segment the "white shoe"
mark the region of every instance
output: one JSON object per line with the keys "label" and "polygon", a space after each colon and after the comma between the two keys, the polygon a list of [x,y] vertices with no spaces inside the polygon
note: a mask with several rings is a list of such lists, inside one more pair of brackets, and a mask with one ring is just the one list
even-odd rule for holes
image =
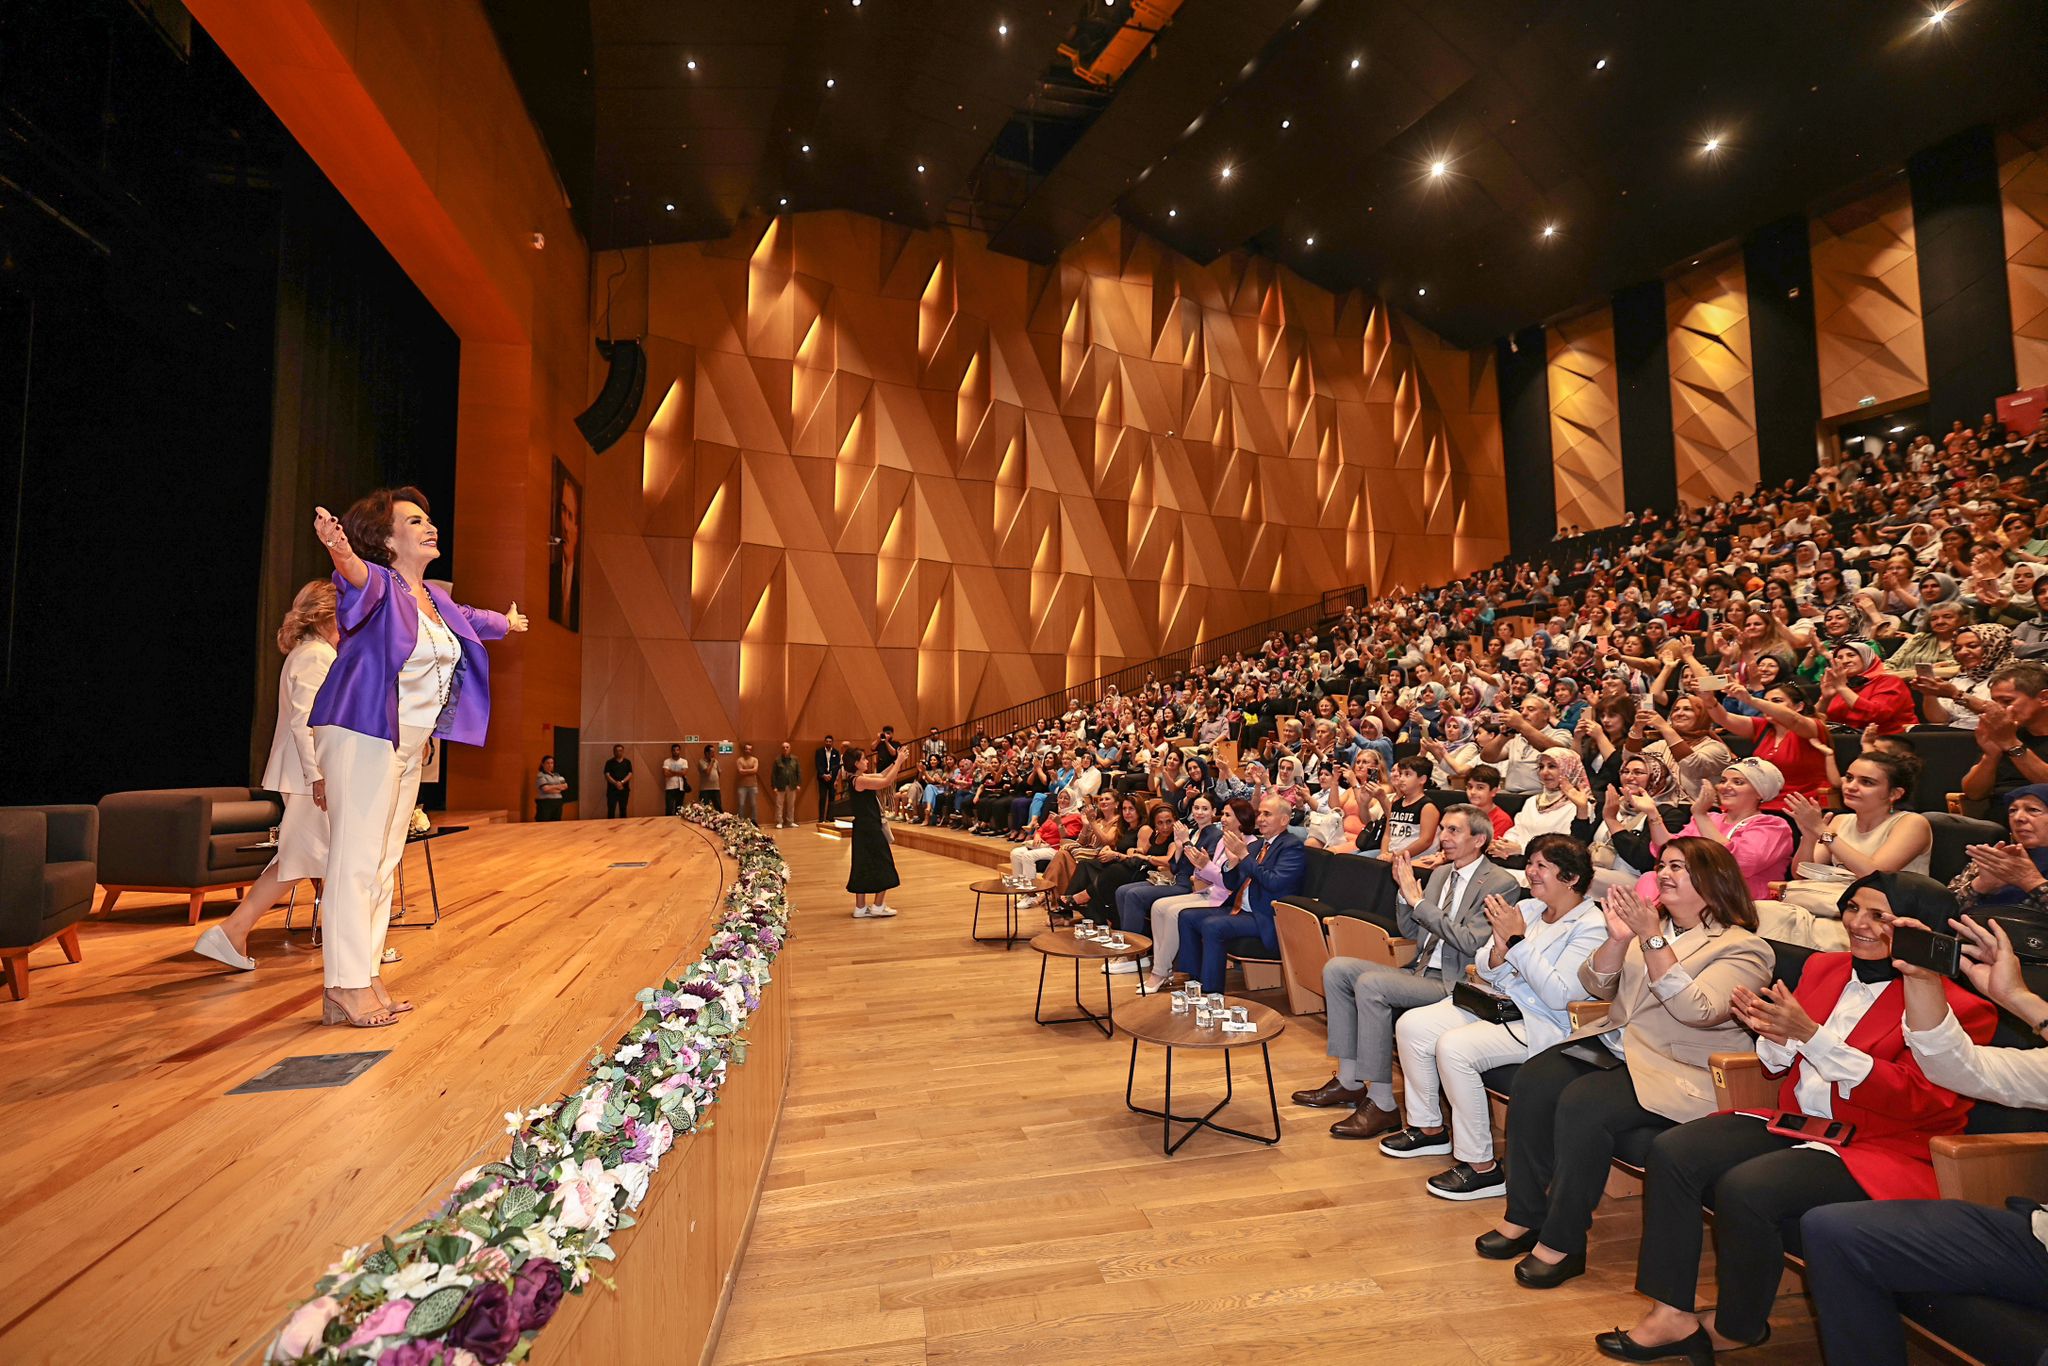
{"label": "white shoe", "polygon": [[896,910],[884,904],[877,904],[869,908],[869,918],[893,918],[898,914]]}
{"label": "white shoe", "polygon": [[194,952],[240,970],[253,970],[257,965],[253,958],[237,953],[221,927],[217,925],[205,930],[194,945]]}
{"label": "white shoe", "polygon": [[1107,970],[1112,974],[1132,974],[1138,972],[1138,966],[1134,959],[1118,959],[1109,961]]}
{"label": "white shoe", "polygon": [[873,913],[870,907],[862,906],[855,906],[851,911],[852,918],[861,919],[871,918]]}

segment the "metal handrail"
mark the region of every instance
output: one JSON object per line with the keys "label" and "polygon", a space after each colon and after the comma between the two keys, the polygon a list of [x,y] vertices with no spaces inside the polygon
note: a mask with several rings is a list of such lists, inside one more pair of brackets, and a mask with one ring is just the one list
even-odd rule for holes
{"label": "metal handrail", "polygon": [[1226,655],[1257,646],[1276,631],[1290,633],[1318,623],[1350,606],[1363,607],[1371,597],[1369,587],[1361,585],[1324,592],[1315,602],[1177,650],[957,724],[939,732],[950,753],[959,751],[977,730],[992,736],[1004,735],[1061,713],[1068,698],[1082,698],[1091,703],[1113,685],[1122,693],[1141,687],[1150,679],[1170,677]]}

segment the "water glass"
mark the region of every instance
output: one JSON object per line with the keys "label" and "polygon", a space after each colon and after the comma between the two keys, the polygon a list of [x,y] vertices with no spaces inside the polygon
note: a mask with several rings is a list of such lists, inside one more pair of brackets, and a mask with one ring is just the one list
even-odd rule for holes
{"label": "water glass", "polygon": [[1185,994],[1176,991],[1169,994],[1170,1013],[1177,1015],[1184,1015],[1188,1013],[1190,1003]]}
{"label": "water glass", "polygon": [[1230,1006],[1229,1011],[1230,1022],[1236,1025],[1244,1025],[1249,1023],[1248,1008],[1244,1006]]}
{"label": "water glass", "polygon": [[1206,998],[1197,998],[1193,1006],[1196,1025],[1201,1028],[1214,1028],[1215,1017],[1212,1013]]}
{"label": "water glass", "polygon": [[279,844],[281,827],[279,826],[271,826],[268,833],[270,843],[273,845]]}

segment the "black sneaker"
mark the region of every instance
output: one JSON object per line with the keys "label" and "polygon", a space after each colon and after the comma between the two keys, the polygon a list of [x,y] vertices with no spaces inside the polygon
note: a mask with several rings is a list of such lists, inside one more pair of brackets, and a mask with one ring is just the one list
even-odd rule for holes
{"label": "black sneaker", "polygon": [[1434,1155],[1447,1155],[1452,1151],[1448,1129],[1432,1135],[1413,1127],[1405,1127],[1380,1141],[1379,1150],[1389,1157],[1410,1158]]}
{"label": "black sneaker", "polygon": [[1449,1169],[1428,1179],[1427,1190],[1431,1195],[1450,1200],[1466,1201],[1505,1195],[1505,1169],[1497,1162],[1491,1170],[1482,1173],[1467,1163],[1459,1162]]}

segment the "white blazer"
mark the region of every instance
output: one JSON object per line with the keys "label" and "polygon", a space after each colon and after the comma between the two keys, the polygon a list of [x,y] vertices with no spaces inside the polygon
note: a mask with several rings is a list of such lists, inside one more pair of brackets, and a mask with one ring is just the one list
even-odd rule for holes
{"label": "white blazer", "polygon": [[309,720],[313,702],[338,655],[335,647],[316,637],[301,642],[287,654],[280,674],[278,708],[272,744],[261,782],[263,789],[282,793],[311,794],[313,783],[323,777]]}

